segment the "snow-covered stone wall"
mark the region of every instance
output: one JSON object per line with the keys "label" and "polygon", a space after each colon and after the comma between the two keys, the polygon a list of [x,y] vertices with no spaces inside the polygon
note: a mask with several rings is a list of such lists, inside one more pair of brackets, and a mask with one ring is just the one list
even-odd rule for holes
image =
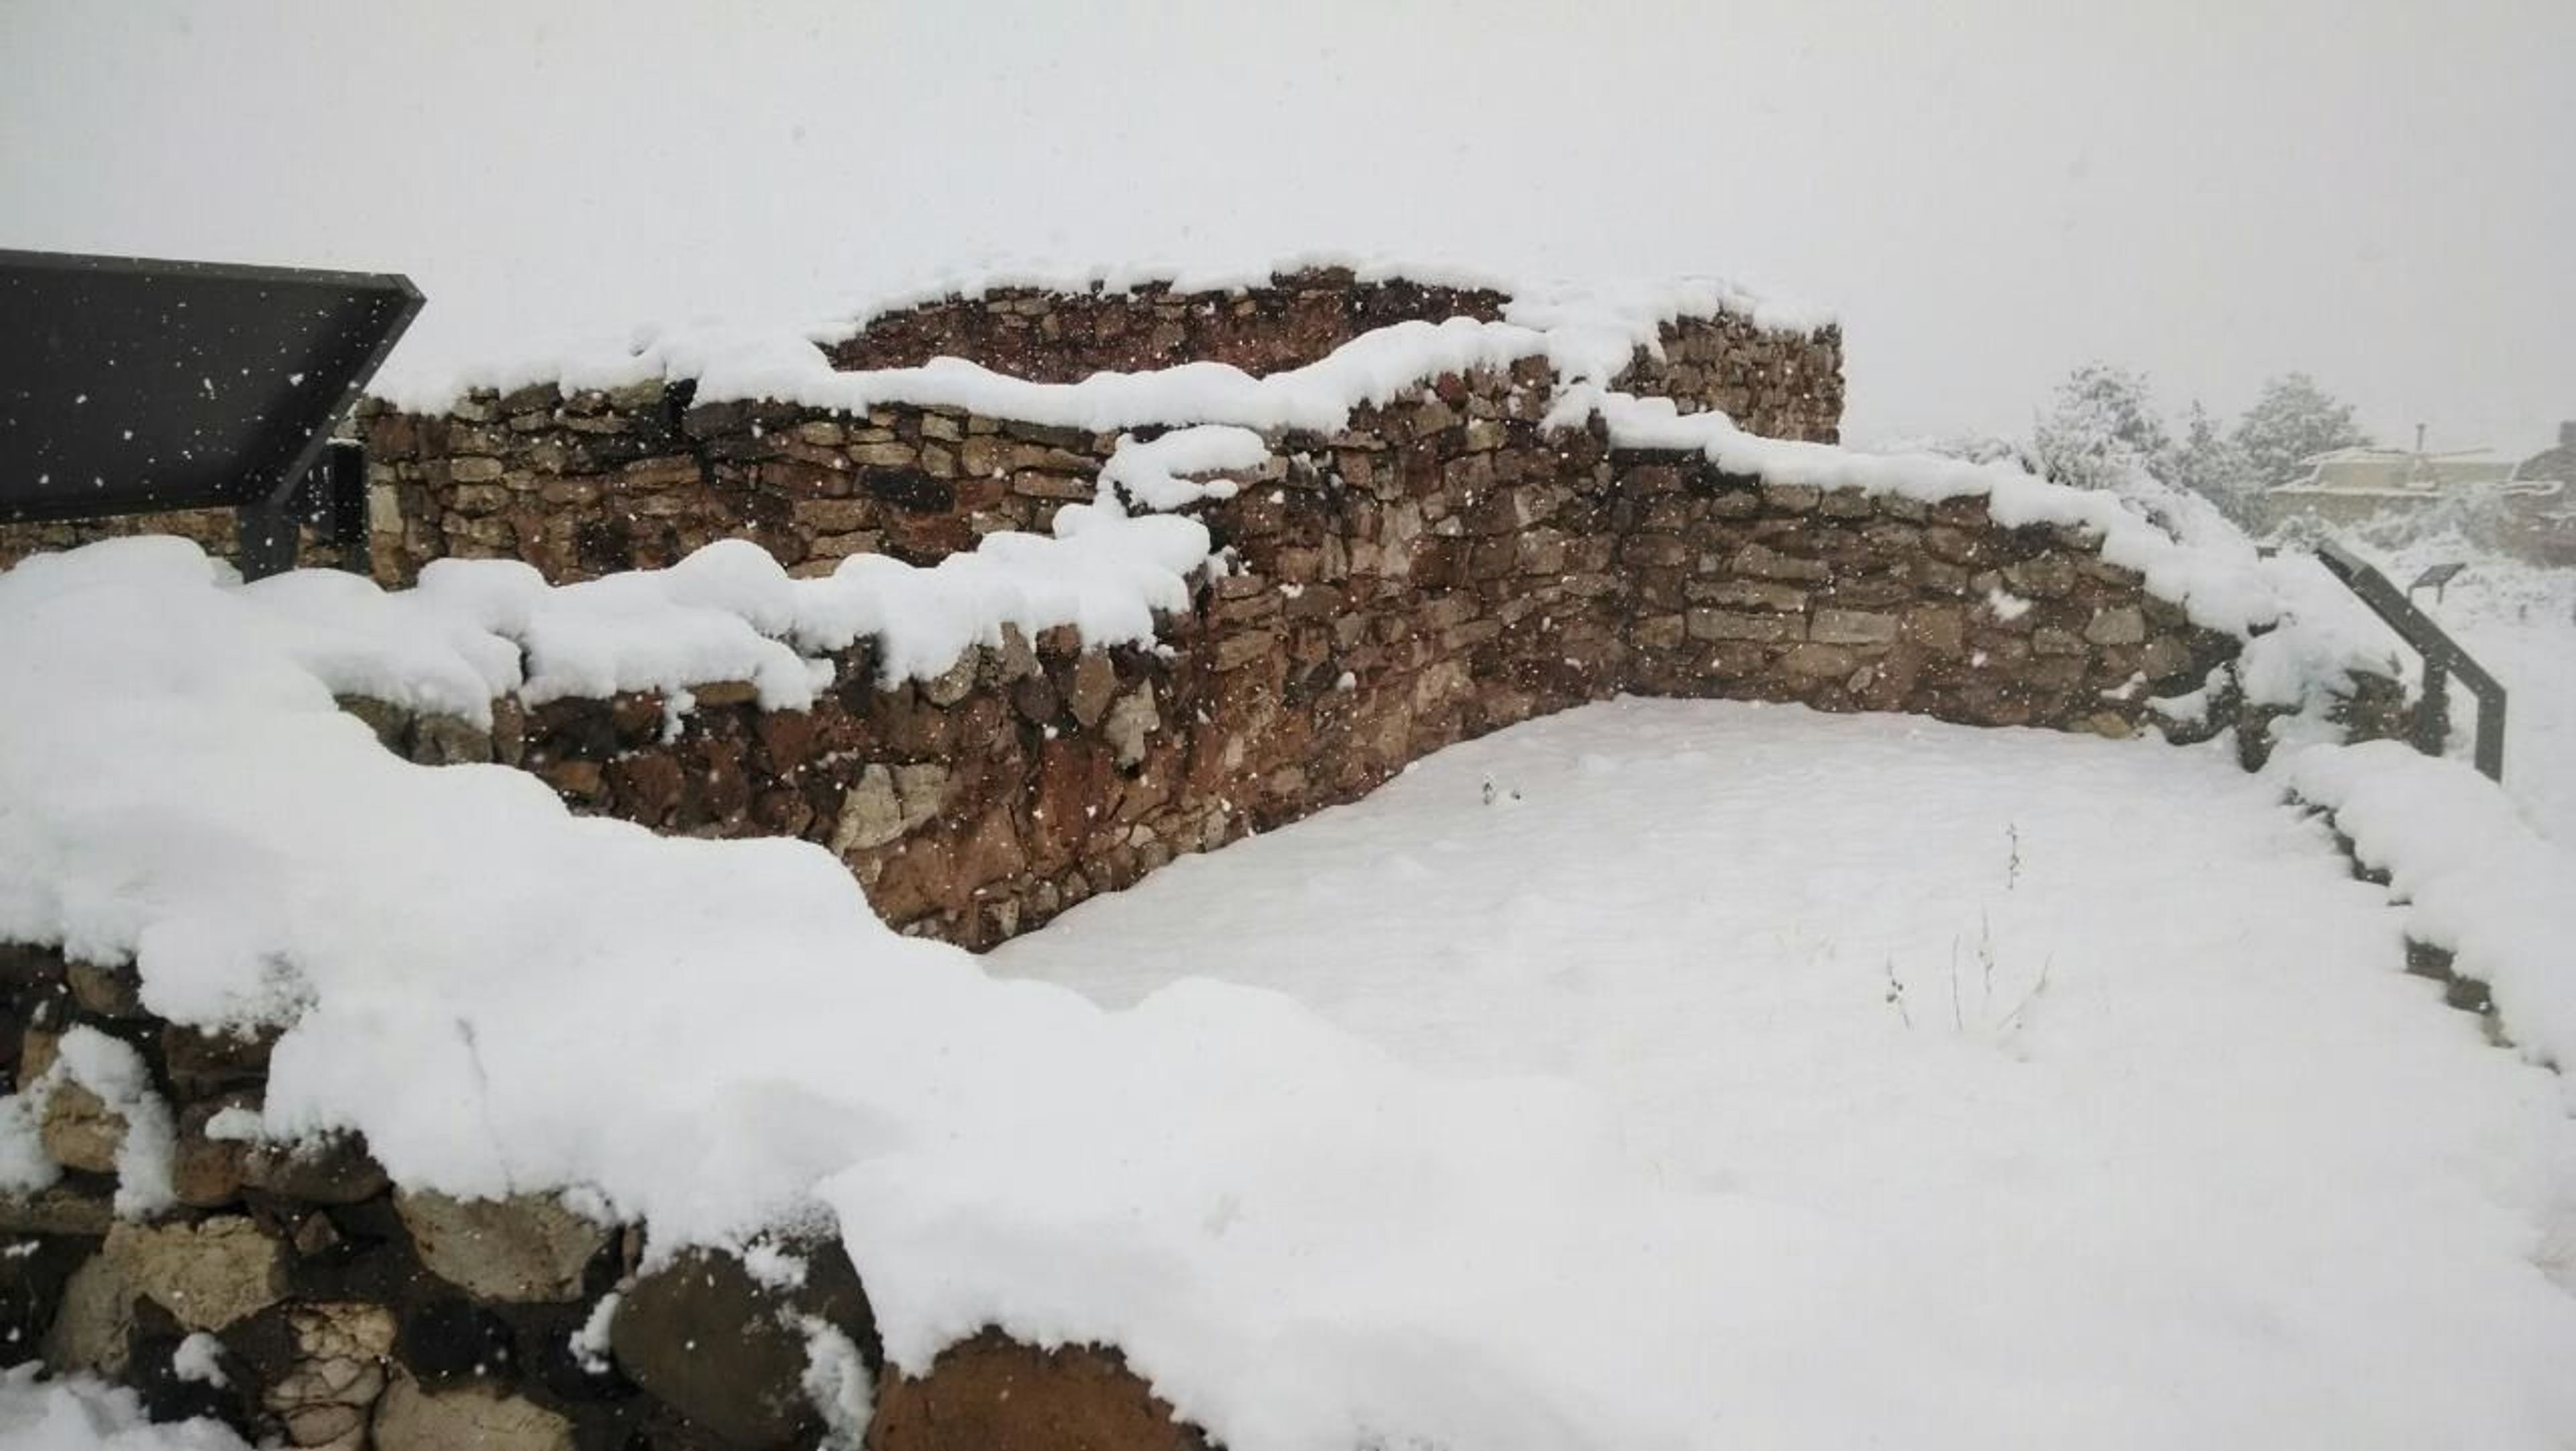
{"label": "snow-covered stone wall", "polygon": [[[519,557],[558,579],[665,564],[716,538],[751,537],[795,572],[825,572],[851,553],[883,552],[927,564],[1000,529],[1044,531],[1061,502],[1087,498],[1120,433],[1025,419],[1002,411],[887,401],[855,413],[829,407],[739,399],[695,404],[695,380],[567,390],[552,382],[468,392],[445,414],[412,415],[372,402],[358,421],[375,466],[378,577],[407,580],[431,557]],[[1506,300],[1495,291],[1350,281],[1347,273],[1302,272],[1238,292],[1178,295],[1165,289],[1063,294],[1021,288],[937,301],[882,316],[824,352],[842,371],[916,369],[937,358],[964,359],[1012,379],[1060,387],[1103,371],[1228,366],[1263,379],[1316,364],[1373,329],[1496,315]],[[1656,352],[1636,350],[1617,386],[1672,400],[1683,412],[1719,411],[1763,437],[1831,442],[1837,435],[1842,396],[1840,331],[1765,329],[1734,310],[1661,320]],[[1526,367],[1475,378],[1403,380],[1411,398],[1445,397],[1485,445],[1501,421],[1534,422],[1545,412],[1554,375],[1533,356]],[[1382,431],[1356,426],[1334,431],[1274,430],[1291,455],[1387,454]],[[1459,384],[1492,385],[1470,405]]]}
{"label": "snow-covered stone wall", "polygon": [[[371,565],[380,579],[407,580],[431,557],[520,557],[563,579],[667,562],[714,538],[752,537],[788,565],[816,573],[849,553],[879,550],[926,562],[999,528],[1043,529],[1057,502],[1086,497],[1118,434],[1025,421],[1012,412],[890,403],[857,411],[690,407],[697,380],[656,376],[618,386],[467,388],[444,409],[410,414],[371,398],[349,429],[374,455]],[[1008,380],[1061,387],[1105,371],[1131,374],[1222,368],[1260,379],[1314,366],[1359,338],[1459,319],[1500,327],[1512,298],[1495,287],[1355,279],[1348,267],[1275,273],[1266,283],[1195,292],[1152,281],[1108,291],[1011,286],[941,297],[855,321],[817,355],[816,367],[883,377],[965,359]],[[1781,327],[1744,304],[1677,311],[1644,322],[1656,346],[1635,350],[1613,386],[1673,401],[1682,412],[1720,411],[1763,437],[1833,441],[1842,404],[1840,328],[1794,315]],[[214,509],[75,523],[0,526],[0,565],[33,551],[138,533],[173,533],[229,555],[235,527],[229,511]],[[306,563],[347,564],[334,547],[308,540]]]}
{"label": "snow-covered stone wall", "polygon": [[[47,1188],[0,1198],[0,1368],[28,1362],[130,1384],[155,1419],[216,1418],[264,1445],[390,1451],[545,1451],[634,1446],[754,1451],[829,1445],[855,1451],[860,1426],[874,1451],[1037,1451],[1071,1423],[1138,1451],[1184,1451],[1203,1444],[1110,1350],[1079,1346],[1040,1352],[988,1334],[951,1348],[922,1376],[888,1372],[865,1291],[841,1243],[826,1233],[768,1239],[735,1251],[691,1249],[646,1259],[648,1231],[557,1193],[466,1200],[395,1185],[359,1139],[342,1135],[289,1148],[254,1141],[276,1032],[200,1033],[145,1011],[135,970],[66,962],[56,951],[0,944],[0,1078],[29,1091],[37,1143],[58,1176]],[[139,1176],[167,1187],[157,1222],[122,1212],[118,1197]]]}
{"label": "snow-covered stone wall", "polygon": [[[2309,704],[2355,657],[2303,623],[2267,561],[2181,538],[2122,503],[2000,471],[1832,449],[1839,339],[1704,302],[1647,320],[1522,309],[1469,289],[1370,292],[1351,283],[1340,314],[1294,285],[1166,318],[1163,293],[1066,304],[1008,291],[881,318],[888,351],[850,374],[763,352],[697,372],[672,353],[565,382],[465,394],[431,415],[371,409],[380,569],[413,589],[312,569],[245,586],[171,540],[122,541],[0,575],[31,700],[72,702],[14,717],[22,857],[52,864],[5,905],[26,948],[0,947],[0,1366],[31,1356],[134,1383],[163,1414],[205,1410],[282,1444],[382,1448],[847,1445],[860,1422],[876,1451],[1014,1451],[1080,1440],[1159,1451],[1199,1442],[1110,1351],[1008,1343],[989,1304],[924,1316],[917,1286],[955,1277],[877,1224],[782,1233],[841,1134],[917,1119],[797,1086],[852,1071],[947,1114],[1015,1043],[1059,1048],[1071,1023],[1048,995],[1002,990],[930,1019],[865,994],[983,990],[947,949],[885,934],[831,864],[846,866],[886,924],[976,947],[1171,861],[1354,797],[1447,743],[1618,692],[1744,697],[2126,735],[2186,717],[2195,733]],[[1120,1066],[1146,1101],[1221,1078],[1239,1040],[1180,1000],[1168,1064],[1109,1040],[1059,1097]],[[724,1110],[723,1153],[693,1153],[649,1120],[594,1164],[603,1099],[650,1085],[688,1114]],[[973,1260],[1059,1249],[975,1231],[971,1175],[921,1202]],[[1016,1097],[967,1132],[1019,1172],[1031,1106]],[[620,1031],[633,990],[686,962],[686,1007]],[[822,846],[706,845],[564,816],[535,778],[576,809],[683,837],[795,837]],[[1339,1057],[1309,1074],[1384,1112],[1379,1070]],[[1141,324],[1161,374],[1089,375]],[[1033,377],[907,361],[971,343]],[[786,1172],[773,1204],[752,1172],[774,1123]],[[974,1048],[899,1062],[931,1020]],[[728,1002],[774,1015],[757,1037],[722,1037]],[[550,1016],[491,1007],[544,977]],[[469,978],[497,994],[464,1014],[436,995]],[[1377,319],[1367,296],[1464,314]],[[1075,1212],[1084,1247],[1128,1210]],[[480,936],[455,922],[499,900]]]}
{"label": "snow-covered stone wall", "polygon": [[[1154,645],[1088,649],[1075,630],[1017,631],[933,666],[889,660],[872,638],[832,657],[834,686],[804,710],[764,709],[750,681],[505,707],[491,732],[366,707],[395,748],[422,760],[498,759],[539,773],[578,807],[689,835],[791,835],[827,845],[848,863],[888,922],[971,946],[986,946],[1168,862],[1364,794],[1413,760],[1460,739],[1617,692],[1803,701],[1826,709],[1902,709],[1981,724],[2031,724],[2125,735],[2149,727],[2150,697],[2193,689],[2236,642],[2193,625],[2076,527],[1999,527],[1973,496],[1926,504],[1897,495],[1758,483],[1689,456],[1609,449],[1597,429],[1552,431],[1510,413],[1516,383],[1497,373],[1358,415],[1351,430],[1289,454],[1195,514],[1226,551],[1227,571],[1157,618]],[[795,437],[793,415],[735,410],[739,439]],[[855,471],[797,461],[804,476],[846,484]],[[1055,448],[996,430],[994,448]]]}
{"label": "snow-covered stone wall", "polygon": [[1127,288],[1076,291],[1030,285],[992,287],[891,309],[825,349],[835,368],[852,371],[918,367],[940,357],[968,358],[1009,376],[1045,383],[1072,383],[1102,371],[1143,372],[1190,362],[1217,362],[1257,375],[1305,366],[1369,331],[1407,321],[1438,322],[1455,316],[1498,322],[1510,298],[1496,287],[1413,282],[1398,277],[1362,284],[1349,268],[1318,268],[1275,274],[1258,285],[1208,292],[1151,280]]}
{"label": "snow-covered stone wall", "polygon": [[[1164,863],[1359,796],[1432,749],[1615,692],[1744,697],[2126,734],[2144,727],[2150,696],[2191,691],[2235,645],[2100,556],[2100,535],[2076,524],[1999,525],[1979,494],[1929,501],[1900,492],[1765,481],[1686,447],[1624,448],[1604,417],[1551,418],[1564,381],[1556,359],[1535,351],[1514,361],[1403,379],[1332,427],[1263,429],[1258,459],[1178,508],[1207,527],[1222,567],[1155,625],[1155,648],[1086,649],[1074,630],[1005,635],[949,664],[892,669],[863,642],[833,662],[837,688],[810,711],[762,711],[747,684],[606,699],[554,699],[468,748],[540,772],[579,807],[686,834],[800,836],[841,853],[888,922],[974,947],[992,944]],[[1047,533],[1066,504],[1090,502],[1125,433],[995,416],[963,407],[887,401],[859,411],[764,397],[698,401],[692,381],[471,392],[434,417],[372,404],[359,420],[377,473],[379,575],[406,579],[438,557],[520,558],[555,580],[664,566],[719,538],[750,538],[798,576],[825,576],[856,555],[935,567],[1001,532]],[[1305,272],[1237,293],[995,291],[887,313],[827,350],[836,368],[900,369],[959,354],[1060,387],[1108,368],[1225,363],[1267,376],[1316,365],[1372,330],[1500,313],[1503,294]],[[1614,383],[1782,440],[1830,441],[1840,410],[1839,332],[1765,328],[1723,307],[1662,320]],[[392,721],[387,732],[436,760],[453,758],[456,733]]]}
{"label": "snow-covered stone wall", "polygon": [[[1500,287],[1413,282],[1396,276],[1360,281],[1348,267],[1321,267],[1274,274],[1263,284],[1199,292],[1155,281],[1115,290],[1069,291],[1029,285],[988,288],[971,297],[948,296],[885,312],[825,350],[836,368],[855,371],[918,367],[940,357],[968,358],[1014,378],[1071,384],[1098,372],[1143,372],[1194,362],[1220,363],[1257,376],[1311,365],[1369,332],[1406,322],[1436,323],[1459,316],[1489,323],[1507,318],[1513,298]],[[1740,306],[1664,318],[1655,353],[1639,352],[1614,385],[1632,393],[1673,398],[1687,411],[1716,408],[1771,436],[1834,440],[1842,404],[1839,327],[1770,326]]]}
{"label": "snow-covered stone wall", "polygon": [[[538,772],[579,808],[692,835],[803,837],[839,853],[890,923],[974,947],[992,944],[1170,860],[1362,795],[1413,760],[1454,741],[1617,692],[1762,699],[2118,734],[2165,727],[2150,700],[2181,696],[2195,736],[2228,724],[2230,702],[2200,689],[2260,621],[2235,565],[2186,550],[2111,500],[1934,460],[1879,459],[1831,449],[1841,402],[1839,330],[1714,291],[1621,304],[1517,301],[1490,287],[1425,285],[1310,269],[1231,291],[988,289],[877,314],[783,370],[765,351],[675,350],[564,382],[464,391],[435,414],[370,403],[356,421],[372,455],[376,574],[407,582],[436,560],[517,559],[557,582],[667,566],[717,540],[749,540],[802,580],[925,592],[940,628],[894,641],[887,606],[870,603],[828,647],[830,690],[784,702],[746,678],[549,683],[539,706],[503,699],[492,730],[379,714],[390,742],[424,759],[497,759]],[[1016,550],[1099,513],[1204,533],[1204,544],[1154,567],[1166,591],[1104,637],[1061,611],[1027,628],[966,602],[1052,580],[1064,563]],[[1213,446],[1159,474],[1148,454]]]}
{"label": "snow-covered stone wall", "polygon": [[[192,541],[216,557],[233,558],[237,551],[236,519],[231,509],[197,509],[154,512],[100,520],[0,523],[0,568],[35,554],[65,550],[103,539],[164,534]],[[307,530],[297,560],[308,567],[369,567],[372,559],[357,557],[361,551],[332,544]]]}

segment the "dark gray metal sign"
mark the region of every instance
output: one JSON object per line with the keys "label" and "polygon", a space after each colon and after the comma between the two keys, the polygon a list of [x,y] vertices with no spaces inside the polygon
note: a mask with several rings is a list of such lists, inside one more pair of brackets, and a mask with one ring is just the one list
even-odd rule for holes
{"label": "dark gray metal sign", "polygon": [[232,507],[258,511],[272,523],[297,512],[299,489],[313,500],[329,438],[421,305],[421,294],[402,276],[0,250],[0,522],[85,518],[173,509]]}

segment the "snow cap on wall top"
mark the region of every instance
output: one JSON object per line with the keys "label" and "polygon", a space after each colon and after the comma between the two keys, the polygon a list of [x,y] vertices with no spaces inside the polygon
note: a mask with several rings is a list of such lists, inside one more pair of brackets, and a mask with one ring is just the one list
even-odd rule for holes
{"label": "snow cap on wall top", "polygon": [[[1175,295],[1230,294],[1320,272],[1348,271],[1355,286],[1415,285],[1496,293],[1502,297],[1501,321],[1477,326],[1510,330],[1518,356],[1584,343],[1587,360],[1613,351],[1620,367],[1636,347],[1656,353],[1661,326],[1682,319],[1736,315],[1769,332],[1813,333],[1839,325],[1830,310],[1760,294],[1717,275],[1606,283],[1511,278],[1459,264],[1311,253],[1248,266],[1002,264],[940,276],[918,289],[881,296],[817,320],[796,323],[720,318],[638,328],[621,344],[494,356],[462,369],[414,371],[398,352],[375,382],[374,393],[407,413],[441,414],[469,391],[556,382],[570,388],[615,388],[663,379],[696,381],[702,397],[763,397],[828,406],[842,402],[822,392],[853,392],[875,402],[954,402],[935,386],[922,397],[917,375],[961,360],[935,359],[930,368],[836,374],[821,349],[855,338],[876,323],[925,306],[1018,290],[1081,297],[1160,291]],[[1254,423],[1255,419],[1202,416],[1145,417],[1156,410],[1179,413],[1158,389],[1103,427],[1192,422]],[[1117,376],[1140,380],[1215,369],[1250,379],[1223,364],[1183,363],[1177,367]],[[859,381],[831,390],[823,380],[834,376]],[[1034,413],[1004,413],[1024,421],[1050,421]],[[1560,346],[1536,346],[1542,336]]]}
{"label": "snow cap on wall top", "polygon": [[1071,266],[1041,261],[1008,261],[936,274],[918,289],[875,297],[832,325],[858,331],[877,320],[915,307],[1018,290],[1070,295],[1163,292],[1174,295],[1235,294],[1317,274],[1346,272],[1359,287],[1409,283],[1424,286],[1497,293],[1515,304],[1557,309],[1569,303],[1613,304],[1619,312],[1661,320],[1734,314],[1773,331],[1811,332],[1838,325],[1839,318],[1827,308],[1791,298],[1766,295],[1724,276],[1696,274],[1654,281],[1592,282],[1522,277],[1457,261],[1318,251],[1241,264],[1213,265],[1157,261]]}

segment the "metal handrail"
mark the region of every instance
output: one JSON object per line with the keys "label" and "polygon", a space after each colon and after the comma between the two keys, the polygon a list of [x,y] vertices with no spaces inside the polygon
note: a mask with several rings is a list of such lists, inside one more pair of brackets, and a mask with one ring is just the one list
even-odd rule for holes
{"label": "metal handrail", "polygon": [[2414,723],[2413,745],[2428,754],[2442,754],[2449,731],[2448,677],[2457,675],[2479,702],[2473,761],[2478,770],[2500,783],[2503,775],[2506,704],[2506,688],[2377,569],[2337,543],[2320,543],[2316,552],[2319,562],[2387,623],[2423,659],[2423,699]]}

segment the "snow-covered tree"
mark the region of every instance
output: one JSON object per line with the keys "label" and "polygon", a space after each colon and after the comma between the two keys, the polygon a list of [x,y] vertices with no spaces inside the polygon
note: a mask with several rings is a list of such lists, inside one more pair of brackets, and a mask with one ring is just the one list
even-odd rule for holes
{"label": "snow-covered tree", "polygon": [[1979,464],[2002,464],[2038,475],[2042,470],[2026,443],[1998,435],[1961,433],[1956,434],[1910,436],[1890,440],[1874,447],[1876,452],[1891,454],[1927,454]]}
{"label": "snow-covered tree", "polygon": [[2249,460],[2233,438],[2227,435],[2202,404],[2195,400],[2186,414],[2183,436],[2173,453],[2171,482],[2211,500],[2231,517],[2244,520],[2253,496],[2260,488]]}
{"label": "snow-covered tree", "polygon": [[2162,477],[2170,470],[2173,440],[2156,412],[2144,376],[2109,364],[2093,363],[2077,369],[2059,388],[2049,412],[2038,421],[2033,445],[2048,478],[2080,488],[2109,489],[2117,487],[2135,470]]}
{"label": "snow-covered tree", "polygon": [[[2242,534],[2230,521],[2223,499],[2185,484],[2187,444],[2178,446],[2157,411],[2143,375],[2097,362],[2079,369],[2061,385],[2050,409],[2037,423],[2031,451],[2038,470],[2054,481],[2116,494],[2124,506],[2186,542],[2208,540],[2241,542]],[[2192,415],[2200,431],[2216,439],[2217,428],[2196,405]],[[2213,452],[2203,450],[2214,477],[2225,467]]]}
{"label": "snow-covered tree", "polygon": [[2334,449],[2368,444],[2370,440],[2355,422],[2353,407],[2326,394],[2308,374],[2293,372],[2270,380],[2237,426],[2233,441],[2242,454],[2256,487],[2272,487],[2301,478],[2307,472],[2306,459]]}

